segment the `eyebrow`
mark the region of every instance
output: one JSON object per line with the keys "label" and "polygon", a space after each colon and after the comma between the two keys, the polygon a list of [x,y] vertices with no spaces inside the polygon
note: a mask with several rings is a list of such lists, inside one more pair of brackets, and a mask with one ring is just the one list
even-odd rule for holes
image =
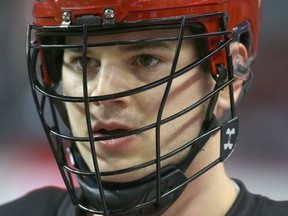
{"label": "eyebrow", "polygon": [[[147,49],[160,49],[168,51],[172,51],[171,45],[170,47],[167,43],[161,42],[142,42],[144,43],[140,43],[128,45],[119,46],[119,50],[122,52],[135,52]],[[83,51],[83,49],[81,48],[70,48],[65,50],[67,51],[65,52],[70,53],[82,53]],[[89,53],[89,48],[88,51]]]}
{"label": "eyebrow", "polygon": [[[79,54],[83,55],[83,48],[67,48],[66,50],[65,48],[65,53],[68,54],[72,54],[81,55]],[[91,53],[90,52],[89,48],[88,50],[87,48],[87,54]]]}
{"label": "eyebrow", "polygon": [[69,48],[65,49],[65,52],[68,53],[82,53],[83,51],[83,49],[81,48]]}
{"label": "eyebrow", "polygon": [[119,50],[123,52],[131,52],[140,51],[146,49],[161,49],[165,50],[170,51],[172,50],[171,45],[170,47],[167,43],[159,42],[143,42],[145,43],[140,43],[128,45],[122,46],[119,47]]}

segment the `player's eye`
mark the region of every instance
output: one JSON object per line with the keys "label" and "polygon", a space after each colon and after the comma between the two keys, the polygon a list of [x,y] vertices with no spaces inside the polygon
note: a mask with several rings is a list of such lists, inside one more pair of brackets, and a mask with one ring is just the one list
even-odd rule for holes
{"label": "player's eye", "polygon": [[99,68],[101,64],[101,62],[97,59],[88,57],[84,60],[82,57],[77,57],[79,58],[75,58],[72,62],[75,69],[79,71],[81,70],[82,72],[84,65],[84,64],[86,60],[86,67],[87,71],[88,71]]}
{"label": "player's eye", "polygon": [[140,66],[146,67],[150,67],[154,66],[159,63],[160,60],[157,58],[151,55],[144,54],[139,56],[136,59],[136,64]]}

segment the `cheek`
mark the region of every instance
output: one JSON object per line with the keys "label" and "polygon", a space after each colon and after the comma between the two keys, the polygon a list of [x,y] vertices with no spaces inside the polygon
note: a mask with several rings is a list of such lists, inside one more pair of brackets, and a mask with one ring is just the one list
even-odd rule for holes
{"label": "cheek", "polygon": [[66,106],[68,114],[70,125],[74,136],[84,136],[88,135],[86,134],[87,128],[85,115],[83,107],[84,106],[76,103],[66,103]]}
{"label": "cheek", "polygon": [[71,72],[71,71],[68,67],[64,66],[63,65],[62,72],[62,76],[63,90],[63,94],[67,96],[78,97],[83,95],[83,84],[82,77],[80,73],[78,74]]}
{"label": "cheek", "polygon": [[133,103],[130,108],[132,108],[131,111],[133,110],[137,112],[137,114],[143,121],[146,125],[148,124],[155,123],[158,113],[162,98],[163,98],[164,87],[163,86],[159,86],[159,87],[154,88],[132,96],[133,100],[132,98]]}
{"label": "cheek", "polygon": [[[206,75],[203,76],[203,71],[190,71],[190,72],[174,80],[164,111],[163,118],[168,118],[169,116],[177,114],[182,111],[192,106],[192,107],[210,92],[212,86],[210,82],[206,80]],[[209,101],[204,101],[206,102],[200,104],[185,114],[184,114],[168,123],[163,126],[163,135],[163,143],[167,143],[169,150],[173,150],[182,145],[197,137],[201,128],[206,112],[206,108]]]}
{"label": "cheek", "polygon": [[193,70],[185,74],[180,77],[177,78],[173,81],[166,105],[165,112],[167,116],[174,114],[183,110],[194,104],[201,99],[204,95],[205,94],[203,90],[203,79],[200,71]]}
{"label": "cheek", "polygon": [[[66,102],[65,105],[67,109],[70,125],[74,136],[86,136],[86,121],[84,109],[84,105],[82,103],[78,103]],[[82,97],[83,95],[83,85],[81,75],[73,73],[67,67],[63,66],[62,71],[63,95],[71,97]]]}

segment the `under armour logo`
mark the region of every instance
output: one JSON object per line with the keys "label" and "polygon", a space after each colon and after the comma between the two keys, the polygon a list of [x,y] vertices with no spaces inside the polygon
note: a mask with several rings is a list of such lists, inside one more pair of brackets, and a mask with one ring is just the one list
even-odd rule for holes
{"label": "under armour logo", "polygon": [[223,161],[228,158],[228,157],[233,151],[237,142],[238,136],[238,129],[239,127],[238,122],[238,118],[236,117],[225,123],[221,126],[221,139],[220,161]]}
{"label": "under armour logo", "polygon": [[231,128],[227,128],[226,133],[227,136],[228,134],[228,142],[226,143],[224,143],[224,150],[230,149],[228,150],[231,150],[232,149],[234,144],[232,143],[231,142],[232,135],[235,135],[235,128],[229,129]]}

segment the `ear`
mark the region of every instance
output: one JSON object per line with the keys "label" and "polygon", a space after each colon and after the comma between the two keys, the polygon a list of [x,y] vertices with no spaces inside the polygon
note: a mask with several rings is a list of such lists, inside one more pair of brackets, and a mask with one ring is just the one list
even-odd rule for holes
{"label": "ear", "polygon": [[[246,48],[242,43],[236,42],[234,42],[230,44],[230,52],[231,52],[234,71],[237,70],[238,65],[240,64],[241,65],[245,63],[243,62],[246,62],[248,58],[248,53]],[[221,118],[225,110],[229,109],[230,107],[230,97],[229,88],[227,87],[222,91],[220,91],[216,108],[215,113],[219,120]],[[240,79],[236,77],[233,83],[234,101],[235,102],[237,101],[241,92],[243,83],[243,80]]]}

